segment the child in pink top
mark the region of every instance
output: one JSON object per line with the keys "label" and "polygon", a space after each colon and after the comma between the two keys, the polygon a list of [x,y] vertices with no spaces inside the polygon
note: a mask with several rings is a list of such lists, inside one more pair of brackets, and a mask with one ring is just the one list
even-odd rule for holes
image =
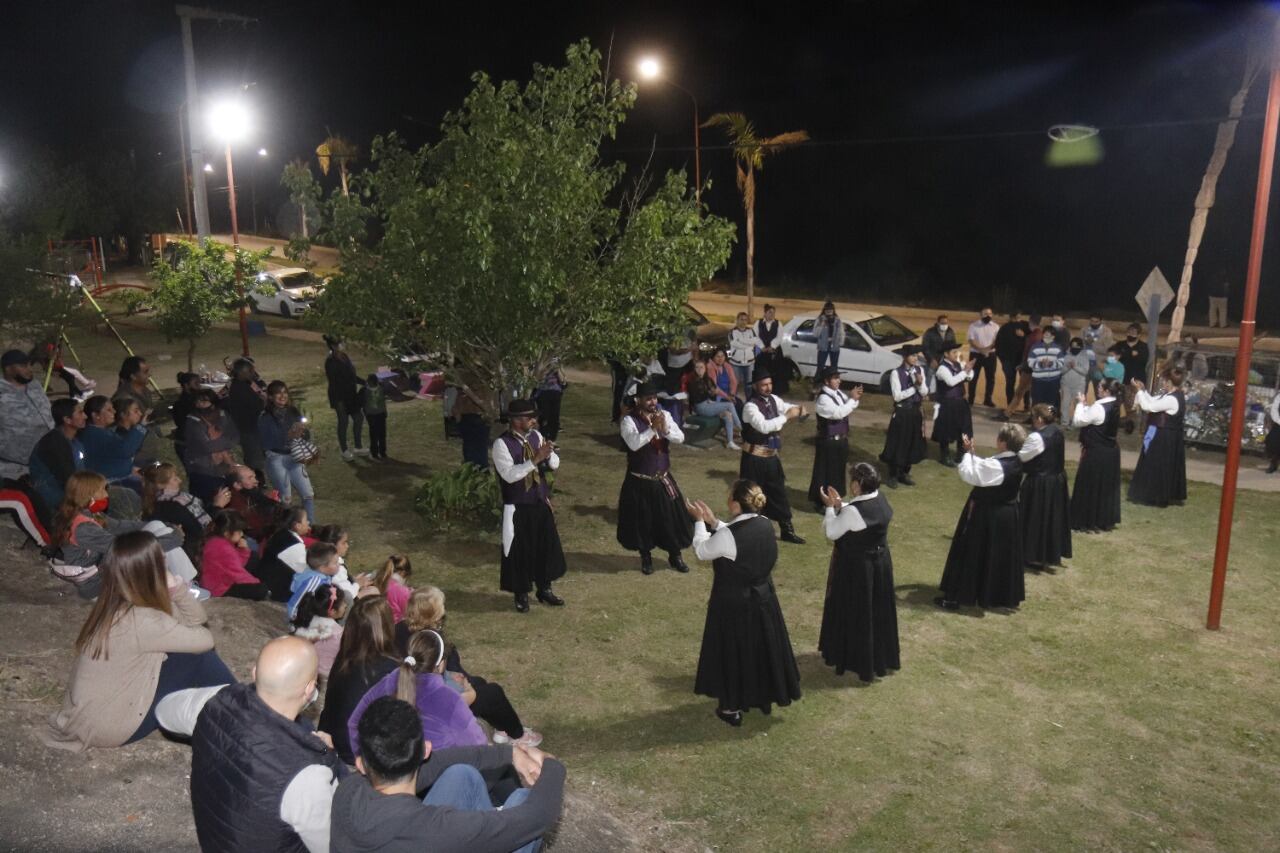
{"label": "child in pink top", "polygon": [[251,559],[255,559],[244,538],[246,526],[241,514],[225,509],[214,516],[203,546],[200,573],[201,584],[215,597],[228,596],[263,601],[269,594],[268,587],[248,570]]}
{"label": "child in pink top", "polygon": [[392,613],[394,621],[398,623],[403,620],[404,612],[413,591],[406,581],[412,574],[411,563],[406,556],[393,554],[373,576],[372,583],[386,598]]}

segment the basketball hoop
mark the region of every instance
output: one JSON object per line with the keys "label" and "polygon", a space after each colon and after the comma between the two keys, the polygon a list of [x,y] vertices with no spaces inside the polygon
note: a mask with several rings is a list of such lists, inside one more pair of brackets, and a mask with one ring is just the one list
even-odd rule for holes
{"label": "basketball hoop", "polygon": [[1099,132],[1099,128],[1087,125],[1067,124],[1058,124],[1049,128],[1047,132],[1050,139],[1055,142],[1062,143],[1074,143],[1095,137]]}

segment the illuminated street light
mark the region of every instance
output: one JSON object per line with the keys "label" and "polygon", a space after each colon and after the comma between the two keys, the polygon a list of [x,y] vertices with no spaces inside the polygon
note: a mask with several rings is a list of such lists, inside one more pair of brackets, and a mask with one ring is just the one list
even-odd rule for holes
{"label": "illuminated street light", "polygon": [[206,163],[203,168],[204,173],[212,173],[214,170],[212,164]]}
{"label": "illuminated street light", "polygon": [[649,80],[657,79],[661,73],[661,65],[657,59],[652,57],[645,57],[639,62],[638,69],[642,77]]}
{"label": "illuminated street light", "polygon": [[260,157],[264,157],[268,156],[268,150],[265,148],[260,148],[257,153]]}
{"label": "illuminated street light", "polygon": [[700,172],[700,127],[697,100],[693,93],[663,74],[663,67],[657,58],[651,56],[640,59],[637,67],[640,75],[644,80],[660,80],[689,96],[693,105],[695,160],[695,198],[699,205],[701,185]]}

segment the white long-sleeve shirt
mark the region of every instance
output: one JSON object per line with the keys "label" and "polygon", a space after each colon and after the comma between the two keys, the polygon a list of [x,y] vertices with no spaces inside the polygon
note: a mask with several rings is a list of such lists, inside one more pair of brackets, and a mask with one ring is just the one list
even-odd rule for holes
{"label": "white long-sleeve shirt", "polygon": [[[905,388],[902,387],[898,370],[894,369],[890,375],[890,380],[891,392],[895,403],[902,402],[919,393],[918,389],[914,383],[910,384]],[[920,366],[909,368],[912,379],[917,375],[924,377],[923,370]]]}
{"label": "white long-sleeve shirt", "polygon": [[1115,398],[1108,396],[1097,400],[1092,405],[1081,404],[1077,406],[1074,412],[1072,424],[1075,428],[1103,424],[1106,418],[1106,409],[1102,404],[1108,402],[1113,402]]}
{"label": "white long-sleeve shirt", "polygon": [[[632,451],[638,451],[659,436],[652,426],[647,426],[643,431],[639,430],[632,417],[628,416],[620,419],[620,434],[628,448]],[[681,444],[684,440],[684,435],[682,431],[669,414],[665,419],[665,426],[662,436],[674,444]]]}
{"label": "white long-sleeve shirt", "polygon": [[703,521],[696,521],[694,527],[693,546],[695,554],[700,560],[709,561],[722,557],[733,561],[737,556],[736,540],[728,526],[743,520],[755,517],[756,513],[744,513],[737,516],[728,523],[720,522],[714,531],[709,531]]}
{"label": "white long-sleeve shirt", "polygon": [[1045,451],[1045,445],[1042,437],[1039,432],[1031,432],[1028,436],[1022,447],[1017,454],[1020,460],[1025,463],[1038,456]]}
{"label": "white long-sleeve shirt", "polygon": [[969,485],[977,487],[988,487],[1001,485],[1004,478],[1004,470],[998,460],[1015,456],[1013,452],[1005,451],[988,458],[981,458],[970,452],[965,453],[958,467],[958,472],[962,481]]}
{"label": "white long-sleeve shirt", "polygon": [[765,418],[759,407],[753,402],[749,402],[743,407],[742,420],[761,433],[769,434],[781,431],[787,422],[786,413],[795,406],[784,401],[775,395],[770,395],[774,402],[778,415],[770,419]]}
{"label": "white long-sleeve shirt", "polygon": [[974,374],[972,370],[964,369],[958,372],[953,372],[947,364],[943,362],[938,367],[935,373],[936,379],[946,384],[948,387],[952,387],[963,382],[973,380]]}
{"label": "white long-sleeve shirt", "polygon": [[1270,405],[1269,412],[1270,419],[1273,423],[1280,424],[1280,392],[1277,392],[1274,397]]}
{"label": "white long-sleeve shirt", "polygon": [[733,364],[741,366],[753,365],[755,359],[755,348],[763,348],[763,344],[754,328],[739,329],[735,327],[730,330],[728,340],[728,353],[729,359]]}
{"label": "white long-sleeve shirt", "polygon": [[839,511],[832,507],[827,507],[823,523],[824,534],[831,541],[836,541],[848,532],[857,532],[868,528],[865,520],[855,505],[860,502],[872,499],[878,496],[878,490],[867,494],[856,497],[841,507]]}
{"label": "white long-sleeve shirt", "polygon": [[1144,389],[1136,391],[1135,402],[1144,412],[1162,412],[1171,415],[1177,415],[1179,408],[1178,399],[1170,394],[1153,396]]}
{"label": "white long-sleeve shirt", "polygon": [[815,400],[815,409],[818,416],[830,420],[841,420],[849,416],[859,405],[859,400],[853,398],[846,395],[839,389],[823,388]]}
{"label": "white long-sleeve shirt", "polygon": [[[526,461],[519,464],[515,464],[505,442],[500,438],[494,442],[491,449],[493,462],[496,470],[505,482],[514,483],[523,479],[536,469],[536,465],[531,461]],[[547,461],[552,470],[558,469],[560,462],[557,452],[552,451]],[[542,435],[535,430],[531,434],[537,434],[540,440],[546,442]]]}

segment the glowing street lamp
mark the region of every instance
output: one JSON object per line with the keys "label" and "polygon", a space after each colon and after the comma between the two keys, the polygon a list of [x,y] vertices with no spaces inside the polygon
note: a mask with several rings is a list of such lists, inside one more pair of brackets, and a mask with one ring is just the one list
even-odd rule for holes
{"label": "glowing street lamp", "polygon": [[660,80],[686,94],[691,100],[693,104],[694,139],[695,151],[695,197],[699,205],[701,188],[700,171],[700,128],[697,99],[690,91],[663,74],[662,63],[656,58],[651,56],[642,58],[639,62],[637,68],[641,77],[646,80]]}
{"label": "glowing street lamp", "polygon": [[243,356],[250,356],[248,339],[246,311],[244,303],[244,292],[240,266],[238,262],[239,247],[235,189],[231,147],[233,142],[241,141],[249,132],[251,125],[250,114],[240,99],[228,99],[214,104],[209,111],[209,124],[214,136],[224,142],[228,181],[229,201],[237,293],[240,301],[239,316]]}
{"label": "glowing street lamp", "polygon": [[212,164],[206,163],[203,168],[204,173],[212,173],[214,170]]}

